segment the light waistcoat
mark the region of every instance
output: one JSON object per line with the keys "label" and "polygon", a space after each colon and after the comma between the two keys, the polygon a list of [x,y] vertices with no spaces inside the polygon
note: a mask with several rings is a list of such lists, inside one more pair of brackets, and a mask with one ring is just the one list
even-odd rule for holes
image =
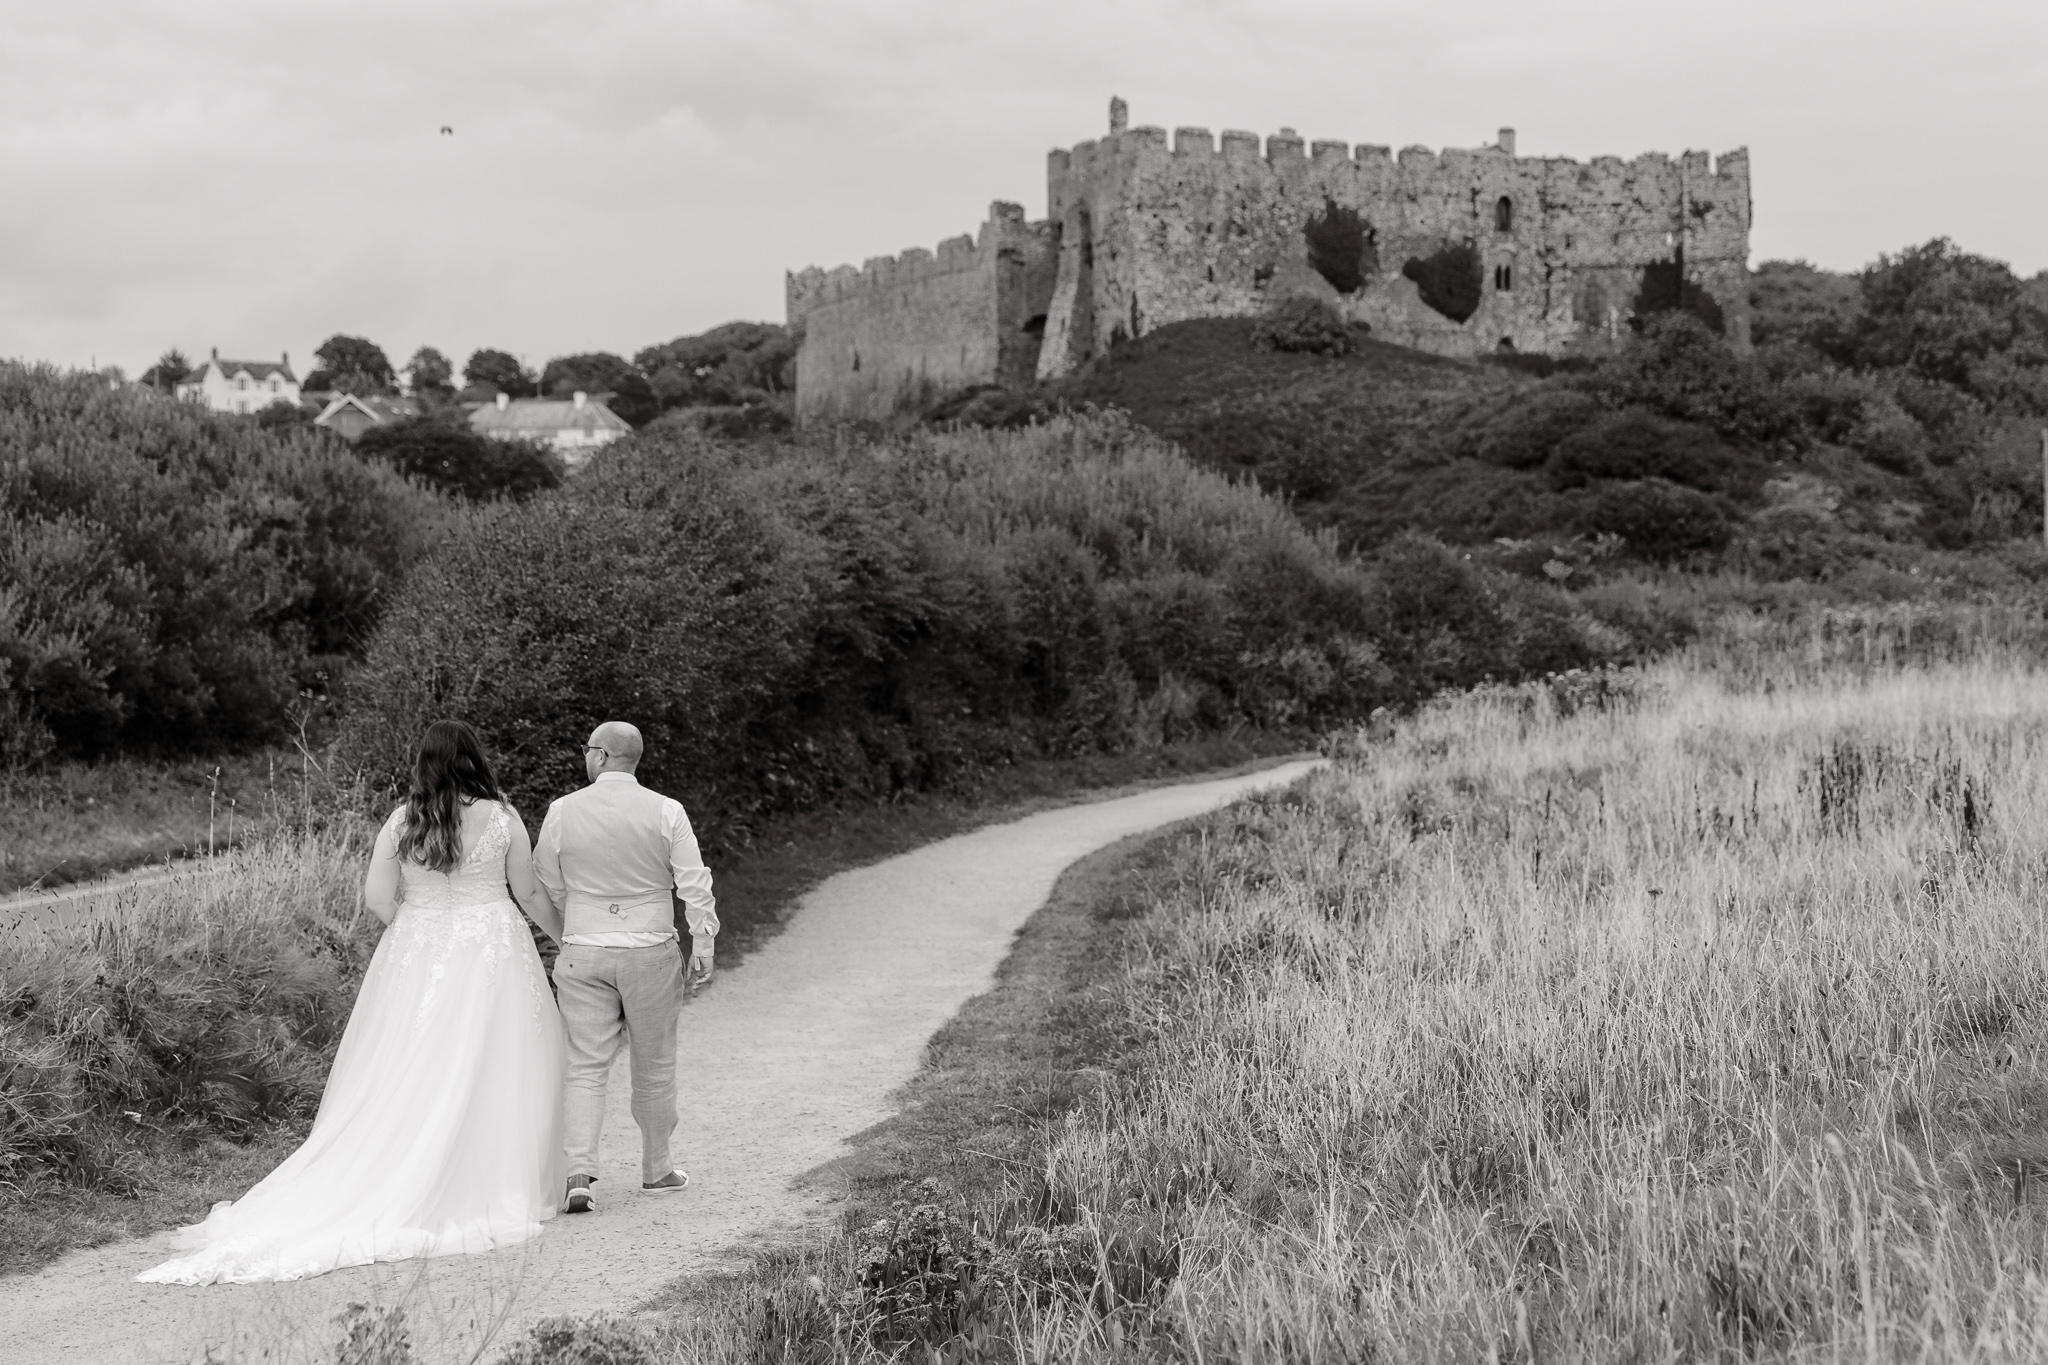
{"label": "light waistcoat", "polygon": [[684,894],[692,933],[701,936],[717,933],[708,869],[704,869],[693,832],[678,802],[642,786],[629,775],[606,773],[592,784],[552,803],[536,851],[536,873],[564,911],[564,937],[622,933],[667,935],[673,933],[672,887]]}

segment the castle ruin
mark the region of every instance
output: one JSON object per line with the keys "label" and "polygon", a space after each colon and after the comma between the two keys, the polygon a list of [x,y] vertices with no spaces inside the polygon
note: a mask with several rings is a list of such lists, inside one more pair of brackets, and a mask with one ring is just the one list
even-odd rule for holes
{"label": "castle ruin", "polygon": [[1517,157],[1511,128],[1489,147],[1432,150],[1301,139],[1289,128],[1272,137],[1194,128],[1129,127],[1124,101],[1112,100],[1109,136],[1048,155],[1047,218],[1033,223],[1019,205],[997,201],[978,233],[852,267],[794,272],[786,278],[787,323],[804,334],[796,364],[799,421],[877,417],[974,384],[1019,387],[1066,374],[1120,341],[1184,319],[1255,315],[1292,294],[1320,296],[1380,339],[1452,357],[1511,350],[1562,356],[1604,353],[1621,343],[1634,319],[1661,308],[1689,308],[1742,347],[1748,346],[1747,263],[1751,210],[1747,151],[1592,159]]}

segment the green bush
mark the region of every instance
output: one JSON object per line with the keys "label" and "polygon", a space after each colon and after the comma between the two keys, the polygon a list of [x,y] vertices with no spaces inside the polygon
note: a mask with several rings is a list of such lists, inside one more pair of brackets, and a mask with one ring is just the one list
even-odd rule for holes
{"label": "green bush", "polygon": [[647,779],[688,799],[728,841],[766,812],[929,787],[1025,756],[1114,751],[1244,726],[1315,726],[1354,716],[1431,684],[1381,662],[1375,577],[1304,533],[1280,504],[1189,467],[1177,453],[1114,416],[1056,419],[1022,431],[930,432],[892,443],[727,447],[661,423],[555,494],[471,512],[409,579],[352,682],[343,751],[378,778],[395,781],[424,722],[448,714],[479,725],[519,799],[536,804],[578,781],[581,739],[608,715],[632,718],[648,736]]}
{"label": "green bush", "polygon": [[1698,424],[1733,442],[1755,449],[1793,450],[1806,438],[1792,406],[1752,358],[1735,353],[1723,339],[1690,313],[1674,311],[1655,314],[1644,326],[1640,340],[1596,370],[1572,380],[1612,407],[1640,406],[1665,417]]}
{"label": "green bush", "polygon": [[565,1316],[544,1319],[530,1328],[526,1337],[497,1359],[497,1365],[655,1365],[660,1358],[648,1333],[627,1316],[603,1312],[587,1319]]}
{"label": "green bush", "polygon": [[1295,295],[1279,301],[1256,321],[1252,334],[1253,345],[1263,349],[1338,357],[1349,353],[1352,343],[1351,329],[1336,309],[1323,300],[1307,295]]}
{"label": "green bush", "polygon": [[1404,699],[1418,699],[1444,689],[1599,663],[1627,648],[1627,642],[1577,609],[1561,590],[1505,574],[1489,572],[1465,555],[1429,538],[1410,534],[1398,536],[1375,554],[1375,641],[1383,659],[1401,682]]}
{"label": "green bush", "polygon": [[1711,495],[1655,477],[1632,481],[1604,481],[1590,490],[1581,512],[1581,528],[1588,533],[1619,535],[1630,553],[1647,560],[1665,562],[1698,552],[1720,550],[1729,543],[1734,526],[1723,501]]}
{"label": "green bush", "polygon": [[1306,221],[1303,234],[1310,266],[1341,294],[1353,294],[1378,273],[1377,232],[1357,211],[1338,204],[1326,193],[1323,210]]}
{"label": "green bush", "polygon": [[1476,312],[1484,293],[1484,268],[1479,252],[1471,241],[1445,244],[1429,256],[1411,258],[1403,265],[1403,275],[1416,283],[1422,302],[1455,322],[1463,323]]}
{"label": "green bush", "polygon": [[1512,469],[1528,469],[1544,465],[1561,441],[1595,422],[1606,412],[1598,400],[1580,389],[1569,387],[1545,387],[1526,392],[1516,392],[1477,412],[1468,422],[1460,443],[1463,451],[1489,463]]}
{"label": "green bush", "polygon": [[431,412],[422,416],[369,428],[355,444],[359,457],[382,462],[403,474],[444,492],[476,501],[502,497],[519,499],[561,484],[562,466],[553,454],[533,442],[492,439],[473,431],[459,413]]}
{"label": "green bush", "polygon": [[354,652],[438,511],[435,499],[320,434],[279,434],[137,390],[112,391],[100,377],[0,363],[0,689],[0,763],[103,754],[120,749],[182,750],[251,743],[276,736],[300,691],[321,688],[339,659]]}
{"label": "green bush", "polygon": [[1630,408],[1603,416],[1557,442],[1546,465],[1556,488],[1581,488],[1596,480],[1658,478],[1697,489],[1752,496],[1761,488],[1765,467],[1761,460],[1738,451],[1701,426],[1660,417],[1642,408]]}

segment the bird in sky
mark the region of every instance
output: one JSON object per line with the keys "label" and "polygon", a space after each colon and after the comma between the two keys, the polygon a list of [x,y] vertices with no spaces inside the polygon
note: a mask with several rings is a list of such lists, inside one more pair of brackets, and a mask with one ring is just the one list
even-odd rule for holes
{"label": "bird in sky", "polygon": [[446,125],[442,125],[439,130],[441,136],[452,136],[453,130],[451,126]]}

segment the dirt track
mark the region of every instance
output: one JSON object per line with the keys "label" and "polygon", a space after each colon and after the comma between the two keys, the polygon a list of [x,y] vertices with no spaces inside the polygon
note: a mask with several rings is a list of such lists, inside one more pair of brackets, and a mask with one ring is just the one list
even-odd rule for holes
{"label": "dirt track", "polygon": [[684,1010],[681,1026],[682,1118],[676,1149],[696,1181],[683,1195],[645,1196],[637,1189],[637,1141],[628,1112],[623,1056],[611,1082],[598,1216],[557,1219],[535,1243],[516,1252],[344,1270],[298,1284],[178,1288],[134,1283],[134,1274],[171,1254],[165,1234],[77,1253],[35,1274],[0,1280],[0,1362],[90,1365],[210,1359],[217,1361],[332,1361],[333,1315],[348,1302],[406,1303],[420,1361],[476,1360],[480,1341],[496,1329],[488,1360],[541,1316],[633,1307],[682,1274],[704,1271],[747,1243],[816,1218],[829,1199],[797,1178],[841,1154],[844,1140],[888,1116],[892,1092],[916,1072],[926,1040],[991,979],[1014,937],[1070,863],[1120,839],[1205,812],[1249,792],[1295,780],[1317,764],[1302,760],[1262,771],[1049,811],[953,838],[829,880],[805,897],[786,929]]}

